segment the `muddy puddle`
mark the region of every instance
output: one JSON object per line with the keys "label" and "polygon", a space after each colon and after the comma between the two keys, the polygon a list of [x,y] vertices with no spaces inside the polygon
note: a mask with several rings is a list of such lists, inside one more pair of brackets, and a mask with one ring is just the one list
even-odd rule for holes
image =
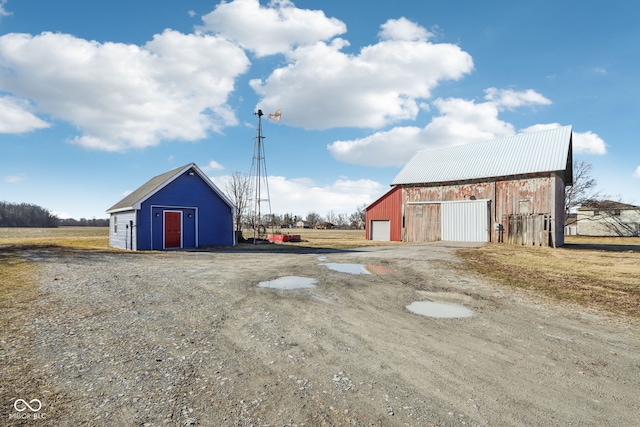
{"label": "muddy puddle", "polygon": [[390,274],[395,273],[395,271],[386,267],[379,265],[371,264],[367,264],[365,267],[367,271],[368,271],[373,274],[380,275]]}
{"label": "muddy puddle", "polygon": [[264,288],[268,288],[284,290],[307,289],[311,288],[315,288],[318,280],[312,278],[296,276],[284,276],[273,280],[260,282],[259,282],[258,286]]}
{"label": "muddy puddle", "polygon": [[414,302],[407,306],[406,307],[410,312],[428,317],[444,319],[453,318],[465,318],[473,316],[473,312],[470,310],[460,305],[456,304],[431,301],[420,301],[418,302]]}
{"label": "muddy puddle", "polygon": [[362,264],[340,263],[331,263],[327,262],[327,263],[320,264],[324,266],[331,270],[344,273],[355,274],[372,274],[364,267],[366,266]]}
{"label": "muddy puddle", "polygon": [[371,264],[339,263],[329,262],[327,256],[322,256],[317,258],[320,263],[319,265],[324,266],[331,270],[349,274],[374,274],[378,275],[395,273],[394,271],[380,265]]}

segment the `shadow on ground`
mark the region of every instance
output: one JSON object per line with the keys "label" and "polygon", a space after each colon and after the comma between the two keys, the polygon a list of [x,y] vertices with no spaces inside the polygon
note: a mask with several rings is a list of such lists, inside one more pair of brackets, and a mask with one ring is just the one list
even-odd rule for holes
{"label": "shadow on ground", "polygon": [[566,244],[562,247],[565,249],[574,250],[588,250],[597,251],[620,252],[640,252],[640,245],[628,245],[606,244]]}

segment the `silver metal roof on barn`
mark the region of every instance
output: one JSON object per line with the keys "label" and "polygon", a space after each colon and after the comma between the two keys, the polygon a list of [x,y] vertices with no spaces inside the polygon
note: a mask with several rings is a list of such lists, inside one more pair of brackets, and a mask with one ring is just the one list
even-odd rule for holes
{"label": "silver metal roof on barn", "polygon": [[393,180],[392,185],[449,182],[557,171],[566,171],[565,182],[569,185],[572,181],[571,159],[572,127],[569,125],[545,131],[521,134],[499,139],[438,149],[418,151]]}

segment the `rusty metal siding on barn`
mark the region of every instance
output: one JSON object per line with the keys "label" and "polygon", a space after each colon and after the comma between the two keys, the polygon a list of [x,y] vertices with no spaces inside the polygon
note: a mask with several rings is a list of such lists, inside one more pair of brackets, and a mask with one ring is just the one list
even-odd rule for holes
{"label": "rusty metal siding on barn", "polygon": [[509,217],[513,215],[534,215],[543,214],[552,215],[555,221],[557,206],[563,206],[563,200],[553,200],[560,195],[554,185],[563,186],[562,180],[554,173],[544,173],[475,182],[462,182],[439,184],[427,184],[408,186],[403,186],[402,199],[405,211],[405,221],[404,240],[414,242],[436,241],[445,238],[449,239],[450,233],[443,237],[441,227],[450,223],[442,224],[440,207],[418,208],[411,207],[421,204],[488,200],[489,204],[487,240],[497,242],[506,241],[509,231]]}
{"label": "rusty metal siding on barn", "polygon": [[[553,215],[555,220],[555,210],[556,203],[554,199],[556,195],[554,188],[555,174],[550,174],[534,176],[526,176],[505,180],[496,180],[495,209],[494,222],[500,225],[500,230],[493,230],[494,241],[500,241],[510,234],[510,223],[509,218],[514,215],[535,215],[542,214]],[[499,235],[501,229],[502,235]]]}
{"label": "rusty metal siding on barn", "polygon": [[554,232],[552,235],[553,241],[551,245],[555,247],[564,246],[564,228],[566,211],[565,210],[565,200],[566,184],[563,176],[556,175],[553,177],[555,194],[554,201],[554,209],[552,209],[552,221],[554,221]]}
{"label": "rusty metal siding on barn", "polygon": [[441,235],[442,231],[441,224],[441,203],[409,203],[405,205],[405,233],[404,240],[410,242],[424,242],[437,241],[441,240]]}
{"label": "rusty metal siding on barn", "polygon": [[366,208],[366,219],[365,223],[366,239],[371,239],[371,221],[386,220],[390,220],[390,241],[398,241],[402,240],[402,192],[400,186],[395,186],[373,203]]}

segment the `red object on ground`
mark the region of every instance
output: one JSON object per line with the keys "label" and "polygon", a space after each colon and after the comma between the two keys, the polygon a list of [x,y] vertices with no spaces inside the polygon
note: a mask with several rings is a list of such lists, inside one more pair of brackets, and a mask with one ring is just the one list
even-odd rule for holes
{"label": "red object on ground", "polygon": [[301,236],[299,235],[281,234],[273,234],[268,236],[268,241],[276,243],[291,242],[297,242],[301,241]]}

